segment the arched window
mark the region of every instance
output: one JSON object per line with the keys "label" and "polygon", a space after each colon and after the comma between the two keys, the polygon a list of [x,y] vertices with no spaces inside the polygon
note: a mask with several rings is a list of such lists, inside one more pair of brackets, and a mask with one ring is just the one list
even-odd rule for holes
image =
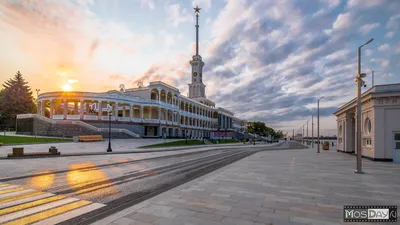
{"label": "arched window", "polygon": [[341,123],[339,126],[339,137],[341,137],[343,133],[343,128]]}

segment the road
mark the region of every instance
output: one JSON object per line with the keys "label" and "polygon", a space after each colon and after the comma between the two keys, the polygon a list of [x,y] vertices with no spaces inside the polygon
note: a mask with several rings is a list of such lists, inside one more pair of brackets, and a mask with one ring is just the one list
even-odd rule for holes
{"label": "road", "polygon": [[144,153],[139,156],[135,154],[128,154],[81,157],[71,157],[47,159],[29,159],[6,161],[10,164],[7,171],[3,164],[0,177],[0,223],[19,224],[33,223],[42,224],[56,223],[67,224],[88,224],[174,187],[262,150],[287,149],[300,148],[298,144],[285,142],[274,146],[268,146],[261,144],[254,146],[250,145],[191,151],[179,151],[159,154],[149,153]]}

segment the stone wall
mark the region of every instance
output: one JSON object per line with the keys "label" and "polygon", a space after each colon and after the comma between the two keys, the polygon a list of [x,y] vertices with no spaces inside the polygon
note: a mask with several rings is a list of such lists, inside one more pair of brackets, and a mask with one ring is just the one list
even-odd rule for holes
{"label": "stone wall", "polygon": [[[77,124],[67,124],[69,123],[61,124],[52,124],[48,122],[35,118],[29,118],[25,119],[17,119],[17,134],[32,135],[44,136],[63,137],[69,137],[85,135],[102,135],[104,139],[108,138],[108,131],[104,131],[100,132],[92,130]],[[111,132],[111,138],[116,139],[127,139],[134,138],[129,135],[122,132]]]}

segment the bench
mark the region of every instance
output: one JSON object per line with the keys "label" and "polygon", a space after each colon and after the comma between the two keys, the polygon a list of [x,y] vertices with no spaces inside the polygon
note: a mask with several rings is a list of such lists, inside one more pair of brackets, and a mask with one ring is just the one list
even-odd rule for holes
{"label": "bench", "polygon": [[89,135],[87,136],[78,136],[78,141],[81,142],[90,142],[99,141],[103,141],[103,137],[100,135]]}

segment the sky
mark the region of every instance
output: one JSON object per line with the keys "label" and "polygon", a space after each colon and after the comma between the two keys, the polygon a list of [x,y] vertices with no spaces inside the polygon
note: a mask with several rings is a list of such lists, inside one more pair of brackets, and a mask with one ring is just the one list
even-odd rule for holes
{"label": "sky", "polygon": [[357,48],[373,37],[373,42],[362,48],[362,72],[367,74],[365,91],[371,87],[371,72],[375,70],[375,84],[400,83],[400,1],[394,0],[196,0],[0,0],[0,84],[14,76],[17,71],[21,72],[33,90],[40,89],[40,93],[52,91],[70,90],[100,92],[117,89],[121,83],[127,88],[136,87],[139,80],[146,85],[150,81],[160,80],[176,87],[186,96],[191,78],[190,60],[195,51],[195,19],[193,7],[197,5],[202,9],[200,13],[200,45],[199,52],[204,61],[203,80],[206,86],[206,96],[220,106],[234,112],[237,117],[253,121],[262,121],[275,129],[280,129],[291,134],[293,129],[297,130],[309,120],[309,130],[311,134],[311,115],[316,114],[317,98],[324,96],[320,103],[320,127],[322,135],[336,135],[336,119],[333,114],[338,107],[355,97],[355,78],[357,71]]}

